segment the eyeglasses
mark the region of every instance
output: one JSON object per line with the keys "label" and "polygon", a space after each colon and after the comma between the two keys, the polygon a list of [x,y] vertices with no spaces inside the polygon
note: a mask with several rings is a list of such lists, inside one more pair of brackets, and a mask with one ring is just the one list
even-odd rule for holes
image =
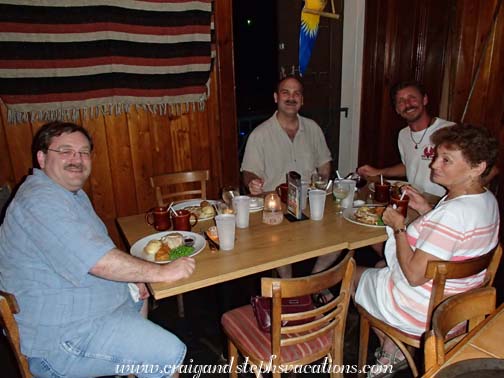
{"label": "eyeglasses", "polygon": [[51,151],[58,153],[61,158],[66,159],[74,158],[77,154],[83,160],[89,160],[91,156],[91,152],[89,151],[76,151],[72,149],[51,149],[49,148],[46,150]]}

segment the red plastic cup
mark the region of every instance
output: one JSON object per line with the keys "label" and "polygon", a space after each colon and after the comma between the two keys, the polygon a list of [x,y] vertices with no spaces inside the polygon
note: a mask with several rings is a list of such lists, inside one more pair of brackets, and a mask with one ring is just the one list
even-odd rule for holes
{"label": "red plastic cup", "polygon": [[375,186],[375,201],[377,202],[384,203],[388,203],[390,199],[390,184],[391,183],[384,181],[382,185],[380,182],[376,182],[374,188]]}
{"label": "red plastic cup", "polygon": [[406,195],[404,195],[402,200],[401,201],[401,196],[394,193],[391,197],[390,202],[391,206],[396,205],[396,210],[401,212],[405,219],[407,216],[408,207],[409,201],[409,197]]}

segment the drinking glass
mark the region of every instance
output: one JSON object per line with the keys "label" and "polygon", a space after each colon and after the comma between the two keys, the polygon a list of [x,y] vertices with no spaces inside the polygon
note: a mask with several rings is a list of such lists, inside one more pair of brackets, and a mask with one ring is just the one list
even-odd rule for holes
{"label": "drinking glass", "polygon": [[334,199],[336,203],[336,213],[338,214],[342,214],[343,210],[343,208],[341,204],[342,200],[346,198],[350,190],[350,185],[346,182],[343,181],[345,180],[341,180],[335,179],[333,185],[333,193]]}
{"label": "drinking glass", "polygon": [[312,187],[322,190],[326,190],[326,187],[328,182],[327,178],[326,178],[317,172],[314,172],[311,177],[311,179]]}
{"label": "drinking glass", "polygon": [[225,186],[222,191],[222,198],[228,207],[228,208],[232,208],[232,201],[235,197],[239,196],[239,191],[236,187],[232,186]]}

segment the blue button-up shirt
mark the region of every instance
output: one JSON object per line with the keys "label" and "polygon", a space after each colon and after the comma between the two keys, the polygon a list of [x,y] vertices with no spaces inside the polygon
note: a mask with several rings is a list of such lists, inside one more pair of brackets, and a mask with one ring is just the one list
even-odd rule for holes
{"label": "blue button-up shirt", "polygon": [[35,169],[22,185],[7,210],[4,222],[0,228],[0,288],[15,295],[20,306],[20,313],[15,316],[20,330],[22,352],[30,357],[43,356],[47,352],[56,348],[59,343],[72,336],[88,332],[95,328],[102,318],[131,300],[126,283],[110,281],[89,274],[90,269],[109,251],[115,247],[107,232],[106,228],[95,212],[85,192],[81,190],[74,192],[69,191],[52,180],[40,170]]}

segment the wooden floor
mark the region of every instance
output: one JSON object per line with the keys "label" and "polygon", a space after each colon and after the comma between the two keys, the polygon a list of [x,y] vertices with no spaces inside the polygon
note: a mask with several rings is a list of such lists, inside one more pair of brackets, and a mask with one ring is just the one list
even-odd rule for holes
{"label": "wooden floor", "polygon": [[[222,358],[225,348],[225,339],[220,330],[219,323],[220,313],[224,310],[247,304],[251,295],[259,294],[259,288],[260,274],[239,280],[190,292],[184,295],[186,319],[177,319],[175,298],[169,298],[158,301],[158,307],[151,311],[150,316],[151,320],[174,333],[186,343],[188,350],[185,362],[200,365],[222,365],[226,363]],[[345,364],[356,364],[358,347],[358,317],[355,308],[351,306],[348,318],[345,339]],[[9,355],[3,335],[0,335],[0,362],[2,369],[1,377],[16,378],[17,373]],[[357,261],[362,265],[372,265],[376,260],[371,250],[359,250],[356,254]],[[498,273],[495,284],[499,294],[499,304],[504,300],[504,268],[501,268]],[[295,267],[298,276],[311,270],[310,261]],[[371,340],[368,355],[371,363],[377,342],[374,336]],[[411,377],[409,370],[405,370],[396,374],[395,377],[402,378]],[[227,374],[202,374],[203,377],[227,378]],[[304,375],[301,374],[297,377],[326,377],[329,375],[319,374]],[[194,374],[182,374],[181,377],[192,377]],[[241,377],[254,377],[250,374],[242,374]],[[226,297],[230,299],[226,302],[221,299]],[[352,377],[351,373],[345,377]]]}

